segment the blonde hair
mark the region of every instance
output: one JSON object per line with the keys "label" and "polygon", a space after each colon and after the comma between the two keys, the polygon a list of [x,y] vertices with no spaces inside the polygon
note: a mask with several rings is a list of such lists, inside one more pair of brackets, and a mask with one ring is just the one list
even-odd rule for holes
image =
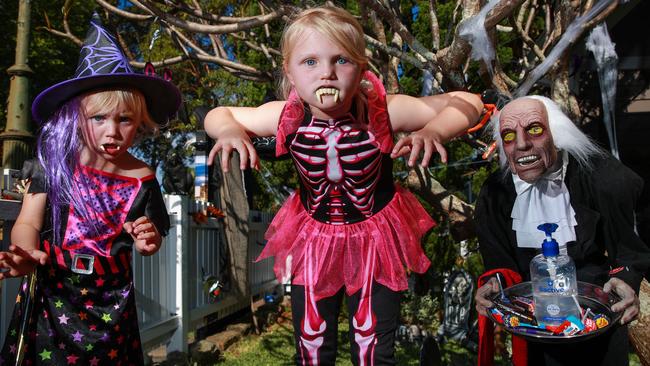
{"label": "blonde hair", "polygon": [[82,96],[82,106],[81,115],[85,115],[84,107],[94,114],[99,112],[110,111],[122,106],[132,112],[134,120],[141,122],[138,128],[138,139],[146,135],[154,135],[158,133],[159,129],[159,125],[153,120],[148,111],[145,97],[140,91],[133,89],[111,89],[109,90],[95,91]]}
{"label": "blonde hair", "polygon": [[[366,46],[363,29],[357,20],[347,11],[338,7],[330,6],[323,6],[304,10],[297,14],[284,30],[281,42],[281,50],[283,58],[283,72],[285,70],[295,46],[306,30],[311,29],[326,37],[331,42],[341,47],[352,61],[364,69],[368,63],[368,59],[365,53]],[[291,85],[284,72],[283,73],[279,86],[281,96],[286,100],[291,90]]]}

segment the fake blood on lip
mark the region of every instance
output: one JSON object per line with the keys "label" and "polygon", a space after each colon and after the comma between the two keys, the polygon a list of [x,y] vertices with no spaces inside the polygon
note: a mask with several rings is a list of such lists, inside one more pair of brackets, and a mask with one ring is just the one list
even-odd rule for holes
{"label": "fake blood on lip", "polygon": [[120,146],[115,144],[106,144],[102,145],[104,151],[107,153],[111,155],[113,155],[117,154],[120,150]]}

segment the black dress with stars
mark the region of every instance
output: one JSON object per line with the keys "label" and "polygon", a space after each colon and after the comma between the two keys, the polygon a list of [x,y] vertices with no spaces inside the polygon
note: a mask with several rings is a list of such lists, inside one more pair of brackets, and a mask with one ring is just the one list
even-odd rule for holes
{"label": "black dress with stars", "polygon": [[[41,249],[49,255],[50,261],[47,265],[38,267],[31,314],[26,322],[22,321],[27,287],[23,285],[19,293],[13,316],[0,357],[0,364],[12,364],[17,356],[17,338],[22,324],[27,324],[25,333],[26,349],[23,365],[140,365],[144,364],[138,325],[132,271],[132,237],[121,229],[124,223],[145,215],[155,224],[160,234],[165,235],[169,228],[169,220],[159,186],[154,176],[135,178],[117,175],[82,166],[74,173],[80,187],[86,187],[81,195],[86,207],[91,207],[91,220],[87,220],[72,204],[62,210],[61,240],[54,241],[49,204],[41,237]],[[31,177],[30,193],[46,192],[42,172]]]}

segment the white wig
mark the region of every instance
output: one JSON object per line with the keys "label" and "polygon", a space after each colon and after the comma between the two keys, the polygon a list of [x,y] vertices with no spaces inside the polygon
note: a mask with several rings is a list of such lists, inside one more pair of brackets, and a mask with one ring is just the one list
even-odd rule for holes
{"label": "white wig", "polygon": [[[567,151],[572,157],[576,159],[580,166],[590,168],[589,158],[596,155],[604,155],[605,151],[601,148],[589,137],[580,130],[559,107],[556,103],[547,97],[535,95],[531,95],[515,99],[509,103],[517,100],[526,98],[540,101],[545,107],[554,144],[557,149]],[[500,112],[491,118],[490,128],[494,139],[498,145],[499,157],[501,168],[508,172],[510,169],[503,147],[503,142],[501,138],[499,129],[500,117]]]}

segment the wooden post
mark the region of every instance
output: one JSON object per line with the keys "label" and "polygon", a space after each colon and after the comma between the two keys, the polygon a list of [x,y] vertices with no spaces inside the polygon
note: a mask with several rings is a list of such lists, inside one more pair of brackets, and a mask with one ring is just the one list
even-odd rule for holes
{"label": "wooden post", "polygon": [[248,245],[249,227],[248,223],[249,213],[249,208],[244,187],[243,173],[239,168],[239,155],[233,154],[230,163],[230,168],[229,172],[223,174],[223,183],[220,188],[220,193],[222,209],[225,214],[224,223],[224,228],[226,240],[231,259],[230,264],[230,271],[232,282],[233,295],[240,300],[246,298],[247,302],[250,295],[250,290],[248,278],[248,268],[250,264],[248,260]]}
{"label": "wooden post", "polygon": [[639,295],[640,303],[640,313],[638,319],[630,324],[629,329],[629,335],[630,341],[643,366],[650,366],[650,284],[644,279],[641,284]]}

